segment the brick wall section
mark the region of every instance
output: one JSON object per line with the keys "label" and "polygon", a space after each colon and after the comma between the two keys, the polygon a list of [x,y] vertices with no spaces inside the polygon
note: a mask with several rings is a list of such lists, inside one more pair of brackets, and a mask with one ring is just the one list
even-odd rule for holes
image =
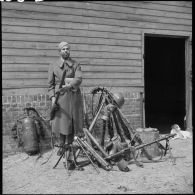
{"label": "brick wall section", "polygon": [[[11,130],[13,126],[17,120],[18,119],[24,116],[24,111],[22,110],[26,107],[34,107],[43,118],[49,118],[49,114],[51,106],[51,103],[47,94],[36,94],[34,95],[21,95],[3,96],[2,98],[3,128],[3,157],[17,153],[22,151],[17,147],[17,142],[12,139],[11,134]],[[136,92],[132,93],[128,92],[129,93],[123,93],[123,94],[125,98],[125,102],[121,110],[133,127],[134,128],[141,127],[142,121],[141,113],[140,98],[140,94]],[[86,104],[88,112],[92,111],[91,110],[91,94],[85,94],[86,100]]]}

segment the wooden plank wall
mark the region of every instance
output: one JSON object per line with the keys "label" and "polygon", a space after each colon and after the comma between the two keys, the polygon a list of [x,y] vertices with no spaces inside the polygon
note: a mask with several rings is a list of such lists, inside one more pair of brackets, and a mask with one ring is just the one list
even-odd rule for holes
{"label": "wooden plank wall", "polygon": [[47,77],[48,65],[56,59],[58,55],[57,50],[58,43],[63,40],[70,43],[72,52],[71,56],[80,62],[84,73],[82,87],[84,91],[98,85],[124,90],[143,90],[144,83],[142,61],[142,30],[153,30],[175,34],[188,33],[192,32],[192,1],[88,1],[41,2],[39,3],[25,1],[21,3],[17,2],[2,2],[2,71],[3,93],[15,93],[23,91],[40,92],[46,92],[47,86]]}

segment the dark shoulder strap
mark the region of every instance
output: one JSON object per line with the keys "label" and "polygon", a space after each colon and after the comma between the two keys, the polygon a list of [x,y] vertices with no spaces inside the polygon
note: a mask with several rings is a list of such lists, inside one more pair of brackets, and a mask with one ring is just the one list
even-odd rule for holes
{"label": "dark shoulder strap", "polygon": [[[62,88],[63,83],[66,75],[66,68],[63,73],[61,81],[59,87],[59,89]],[[57,93],[55,101],[55,104],[57,104],[59,97],[60,93]]]}
{"label": "dark shoulder strap", "polygon": [[63,73],[61,81],[59,87],[59,89],[62,88],[62,84],[63,85],[66,74],[66,68]]}

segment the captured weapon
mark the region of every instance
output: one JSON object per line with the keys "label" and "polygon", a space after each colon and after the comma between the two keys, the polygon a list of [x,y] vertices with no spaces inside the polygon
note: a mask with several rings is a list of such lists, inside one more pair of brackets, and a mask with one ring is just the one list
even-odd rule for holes
{"label": "captured weapon", "polygon": [[[168,150],[170,153],[171,162],[174,164],[175,164],[174,159],[171,152],[171,148],[169,143],[169,139],[175,136],[177,134],[169,134],[165,136],[154,141],[140,145],[136,146],[130,146],[126,148],[125,148],[120,151],[116,153],[111,154],[108,156],[103,158],[95,152],[91,146],[84,141],[85,146],[87,150],[89,150],[98,162],[100,162],[103,167],[103,168],[108,167],[109,164],[106,164],[105,161],[108,162],[109,162],[112,160],[119,158],[119,159],[123,159],[126,155],[131,154],[132,154],[134,160],[137,166],[142,167],[143,167],[143,163],[136,160],[136,156],[135,152],[138,150],[142,149],[147,146],[151,145],[155,143],[157,143],[159,148],[164,150],[164,157],[167,153]],[[166,140],[166,144],[165,148],[162,144],[158,143],[163,140]],[[125,166],[118,165],[119,169],[120,169],[120,167],[124,168]]]}
{"label": "captured weapon", "polygon": [[[134,152],[141,149],[142,151],[149,160],[152,160],[152,156],[148,153],[145,147],[155,143],[157,143],[159,149],[164,150],[164,157],[166,154],[167,150],[169,150],[171,155],[170,147],[168,141],[172,137],[176,135],[170,135],[154,141],[150,143],[145,144],[135,130],[131,126],[128,121],[123,114],[120,109],[124,102],[124,98],[115,95],[110,92],[105,88],[98,87],[91,92],[94,96],[97,92],[101,92],[101,95],[99,99],[98,105],[98,109],[96,109],[94,118],[88,129],[86,128],[83,129],[85,136],[87,140],[82,140],[85,148],[90,151],[97,161],[104,167],[106,167],[105,163],[102,159],[108,161],[108,166],[110,163],[110,159],[115,161],[122,158],[126,159],[130,159],[130,153],[135,161],[137,166],[143,167],[143,163],[136,161],[137,156],[138,155]],[[108,149],[114,146],[114,142],[110,147],[104,146],[104,140],[106,128],[106,122],[109,129],[110,140],[114,137],[113,121],[116,128],[117,133],[120,137],[121,145],[119,144],[115,151],[111,149]],[[101,140],[101,144],[99,144],[97,140],[93,137],[92,132],[93,134],[93,128],[103,108],[104,113],[101,118],[103,121],[103,130]],[[166,148],[158,142],[166,139]],[[101,152],[101,156],[93,149],[95,148]],[[130,144],[129,147],[126,141],[126,138],[130,140]],[[113,153],[107,153],[107,151],[111,151]]]}
{"label": "captured weapon", "polygon": [[[171,150],[169,143],[169,139],[175,136],[177,134],[171,134],[169,135],[165,135],[167,136],[158,139],[154,141],[147,143],[136,146],[131,146],[120,151],[114,154],[110,155],[109,156],[104,158],[106,160],[111,160],[119,156],[123,155],[123,156],[127,153],[132,152],[134,157],[135,152],[135,151],[143,148],[146,146],[153,145],[151,144],[157,143],[160,148],[165,150],[164,153],[164,157],[166,154],[168,149],[170,152],[170,156],[173,160],[173,158],[172,154],[170,150]],[[158,142],[163,141],[161,140],[166,140],[166,147],[162,146],[163,145]],[[135,158],[134,158],[135,162],[137,162]]]}
{"label": "captured weapon", "polygon": [[[117,111],[117,113],[120,119],[121,125],[122,123],[123,128],[127,128],[128,129],[125,123],[122,119],[123,116],[123,118],[126,122],[130,128],[130,130],[133,136],[133,139],[131,139],[132,145],[134,145],[136,141],[138,144],[143,144],[143,143],[141,139],[136,133],[132,127],[130,125],[128,121],[121,111],[121,110],[117,108],[118,113]],[[142,148],[142,150],[146,157],[150,160],[152,160],[152,156],[150,155],[149,154],[145,148]]]}
{"label": "captured weapon", "polygon": [[108,171],[109,171],[113,168],[112,167],[105,159],[104,161],[104,158],[95,151],[92,146],[87,143],[84,139],[79,139],[82,144],[86,149],[86,150],[90,152],[92,156],[96,159],[96,161],[100,163],[103,168]]}
{"label": "captured weapon", "polygon": [[98,142],[88,130],[84,128],[83,130],[86,136],[88,136],[92,142],[99,150],[100,152],[101,150],[101,152],[104,156],[108,156],[107,152],[102,148]]}
{"label": "captured weapon", "polygon": [[[57,92],[57,93],[54,104],[53,105],[50,112],[50,120],[53,120],[55,116],[56,111],[58,111],[60,107],[58,103],[59,95],[60,97],[60,92]],[[66,70],[64,70],[61,81],[59,87],[59,89],[61,89],[64,82],[64,79],[66,75]]]}
{"label": "captured weapon", "polygon": [[90,125],[89,129],[88,129],[91,134],[93,129],[93,128],[98,118],[103,107],[105,103],[104,100],[105,102],[105,98],[104,96],[103,100],[100,105],[99,109],[94,118],[91,124]]}
{"label": "captured weapon", "polygon": [[98,173],[100,173],[98,169],[96,167],[89,155],[88,155],[86,150],[85,150],[83,146],[84,145],[83,141],[78,137],[76,136],[75,135],[74,140],[76,140],[78,144],[81,148],[82,150],[86,155],[89,161],[90,161],[94,168],[97,172]]}
{"label": "captured weapon", "polygon": [[[101,91],[104,97],[106,99],[101,101],[103,101],[102,103],[105,101],[105,102],[113,104],[115,106],[115,110],[111,113],[113,117],[117,132],[119,135],[121,139],[121,141],[124,141],[125,139],[122,133],[121,128],[123,131],[125,136],[130,140],[132,145],[135,145],[135,143],[141,144],[143,143],[141,139],[130,125],[128,121],[123,114],[120,109],[121,106],[124,102],[123,98],[119,97],[115,95],[109,91],[104,87],[96,87],[98,88],[94,88],[91,93],[94,95],[94,94]],[[146,148],[142,148],[143,152],[148,159],[151,160],[152,160],[152,158],[145,149]],[[119,127],[121,126],[122,128]],[[127,125],[128,123],[128,127]],[[129,127],[131,128],[128,128]]]}

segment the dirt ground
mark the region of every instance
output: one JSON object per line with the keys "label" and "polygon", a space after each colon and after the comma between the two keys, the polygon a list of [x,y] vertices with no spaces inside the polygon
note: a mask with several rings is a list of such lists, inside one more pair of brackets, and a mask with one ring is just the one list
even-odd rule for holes
{"label": "dirt ground", "polygon": [[43,157],[36,162],[37,156],[32,156],[26,159],[27,155],[23,153],[8,157],[3,159],[3,194],[94,194],[125,194],[171,194],[193,194],[193,172],[192,149],[193,139],[184,140],[179,139],[175,140],[171,140],[170,143],[172,147],[172,152],[177,164],[173,165],[170,161],[168,154],[162,161],[154,162],[144,162],[144,168],[137,167],[133,162],[127,166],[132,170],[129,172],[121,172],[116,165],[113,170],[108,172],[101,168],[99,168],[100,172],[99,174],[95,171],[91,164],[84,167],[84,171],[72,171],[69,177],[63,165],[63,158],[55,169],[52,168],[60,157],[56,156],[56,149],[53,150],[53,154],[47,163],[41,166],[41,163],[45,162],[51,153],[51,151],[44,153]]}

